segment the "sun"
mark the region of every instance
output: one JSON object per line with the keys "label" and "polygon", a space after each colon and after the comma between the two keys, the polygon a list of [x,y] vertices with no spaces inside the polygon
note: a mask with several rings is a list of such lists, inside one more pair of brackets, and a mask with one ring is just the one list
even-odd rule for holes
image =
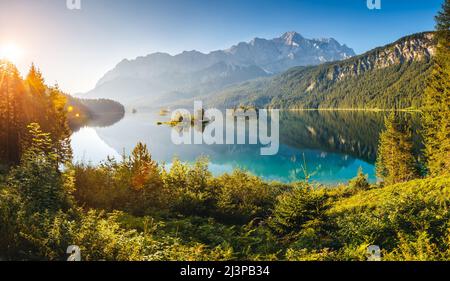
{"label": "sun", "polygon": [[0,45],[0,59],[5,59],[10,61],[14,63],[17,63],[21,58],[23,54],[23,52],[21,48],[15,44],[13,43],[9,43]]}

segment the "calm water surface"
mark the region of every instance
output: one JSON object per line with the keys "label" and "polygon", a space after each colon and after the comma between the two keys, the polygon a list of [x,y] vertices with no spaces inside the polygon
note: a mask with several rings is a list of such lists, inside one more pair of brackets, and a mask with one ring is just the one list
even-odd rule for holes
{"label": "calm water surface", "polygon": [[177,157],[183,161],[192,162],[200,156],[207,156],[210,160],[210,171],[216,175],[231,171],[237,168],[244,169],[267,180],[274,180],[289,182],[302,179],[301,165],[305,162],[308,172],[313,174],[312,180],[324,184],[345,183],[356,175],[360,166],[372,181],[376,181],[374,165],[379,132],[383,129],[384,114],[371,112],[319,111],[310,111],[292,112],[282,111],[280,115],[280,148],[278,154],[271,156],[260,156],[260,145],[174,145],[171,140],[171,128],[166,126],[158,126],[156,121],[164,121],[169,117],[162,117],[156,112],[128,114],[120,121],[108,127],[85,127],[72,135],[72,145],[74,153],[74,160],[94,164],[98,164],[109,156],[120,159],[122,154],[128,154],[139,141],[146,143],[154,159],[161,163],[169,166],[173,159]]}

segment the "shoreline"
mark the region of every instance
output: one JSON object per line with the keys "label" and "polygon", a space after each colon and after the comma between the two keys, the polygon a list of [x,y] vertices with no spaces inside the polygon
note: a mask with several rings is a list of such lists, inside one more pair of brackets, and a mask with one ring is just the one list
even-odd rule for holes
{"label": "shoreline", "polygon": [[392,111],[399,112],[415,112],[420,113],[423,111],[419,109],[388,109],[368,108],[300,108],[298,109],[292,108],[290,109],[283,109],[281,110],[294,111],[356,111],[377,112],[388,112]]}

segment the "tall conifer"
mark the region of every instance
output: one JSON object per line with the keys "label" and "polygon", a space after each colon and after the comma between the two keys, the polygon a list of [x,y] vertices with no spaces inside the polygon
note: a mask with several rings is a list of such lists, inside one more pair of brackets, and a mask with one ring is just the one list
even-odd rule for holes
{"label": "tall conifer", "polygon": [[417,162],[413,153],[413,147],[410,129],[399,122],[394,112],[385,119],[385,131],[381,133],[380,138],[376,167],[377,171],[377,176],[386,184],[393,184],[407,181],[418,177],[419,175]]}
{"label": "tall conifer", "polygon": [[424,129],[425,151],[427,158],[427,165],[430,175],[433,176],[450,173],[450,0],[446,0],[441,10],[436,18],[436,35],[437,45],[434,68],[428,82],[424,100]]}

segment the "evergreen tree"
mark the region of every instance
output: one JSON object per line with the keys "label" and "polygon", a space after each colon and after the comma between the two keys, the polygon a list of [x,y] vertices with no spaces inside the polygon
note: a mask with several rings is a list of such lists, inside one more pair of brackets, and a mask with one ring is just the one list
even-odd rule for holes
{"label": "evergreen tree", "polygon": [[140,142],[139,142],[134,149],[130,158],[131,176],[131,189],[138,193],[135,201],[144,201],[143,206],[138,206],[142,211],[153,208],[162,208],[164,199],[163,183],[157,162],[152,159],[146,145]]}
{"label": "evergreen tree", "polygon": [[419,175],[417,162],[413,154],[413,147],[410,130],[404,125],[397,122],[395,113],[393,111],[385,120],[385,131],[381,133],[376,166],[377,172],[377,176],[384,181],[384,183],[388,185],[407,181],[418,177]]}
{"label": "evergreen tree", "polygon": [[315,235],[319,236],[318,234],[324,232],[325,223],[327,215],[326,213],[329,207],[329,195],[323,190],[315,190],[305,183],[301,183],[293,188],[291,191],[281,194],[277,199],[269,224],[270,228],[276,233],[283,235],[301,236],[304,230],[313,230]]}
{"label": "evergreen tree", "polygon": [[27,117],[23,114],[24,96],[23,84],[18,71],[16,67],[7,61],[0,61],[0,156],[2,160],[8,164],[13,163],[18,163],[21,150],[20,141],[25,132],[25,127],[22,125]]}
{"label": "evergreen tree", "polygon": [[48,88],[48,102],[49,104],[45,107],[47,110],[46,116],[49,116],[48,125],[48,130],[52,135],[55,140],[55,147],[57,152],[58,158],[58,162],[63,164],[72,161],[72,151],[70,141],[71,131],[68,124],[67,112],[66,107],[67,103],[67,99],[65,95],[61,92],[58,86],[56,86]]}
{"label": "evergreen tree", "polygon": [[354,179],[350,180],[349,185],[350,188],[358,190],[367,190],[370,188],[370,184],[368,180],[368,175],[364,174],[363,171],[362,167],[361,166],[358,170],[358,174],[357,175]]}
{"label": "evergreen tree", "polygon": [[450,0],[446,0],[441,11],[436,18],[436,28],[437,46],[434,69],[429,78],[424,100],[424,127],[425,153],[427,157],[427,167],[431,176],[435,176],[450,173]]}
{"label": "evergreen tree", "polygon": [[[134,149],[131,156],[132,182],[132,187],[138,190],[141,189],[150,182],[156,180],[159,176],[158,166],[156,162],[152,160],[151,156],[145,144],[139,142]],[[161,181],[159,178],[157,181]]]}
{"label": "evergreen tree", "polygon": [[58,157],[58,163],[66,163],[70,161],[72,156],[69,138],[71,133],[68,125],[66,113],[66,106],[67,100],[64,94],[60,91],[58,87],[48,87],[44,84],[44,80],[39,70],[33,64],[31,67],[26,79],[21,78],[18,71],[14,65],[6,61],[0,61],[0,159],[2,164],[11,165],[18,164],[24,151],[28,148],[29,142],[25,139],[27,134],[27,125],[31,123],[35,123],[39,124],[42,130],[49,133]]}
{"label": "evergreen tree", "polygon": [[50,133],[55,144],[60,163],[65,163],[71,160],[72,151],[71,151],[69,138],[70,136],[70,130],[67,122],[66,109],[67,99],[57,85],[53,87],[47,87],[41,72],[33,63],[25,80],[27,90],[30,100],[29,105],[26,110],[29,114],[30,123],[35,122],[39,124],[45,131]]}
{"label": "evergreen tree", "polygon": [[43,132],[38,124],[34,123],[29,126],[29,135],[27,139],[31,140],[28,148],[22,157],[21,164],[12,170],[9,181],[10,188],[17,190],[25,206],[27,212],[33,213],[38,212],[56,212],[60,210],[69,210],[72,206],[72,199],[71,194],[73,190],[73,181],[69,170],[63,173],[60,172],[58,162],[58,156],[53,147],[53,143],[49,134]]}
{"label": "evergreen tree", "polygon": [[45,82],[41,72],[33,63],[32,64],[25,80],[26,83],[28,88],[29,88],[31,93],[35,95],[42,95],[45,93],[46,89]]}

